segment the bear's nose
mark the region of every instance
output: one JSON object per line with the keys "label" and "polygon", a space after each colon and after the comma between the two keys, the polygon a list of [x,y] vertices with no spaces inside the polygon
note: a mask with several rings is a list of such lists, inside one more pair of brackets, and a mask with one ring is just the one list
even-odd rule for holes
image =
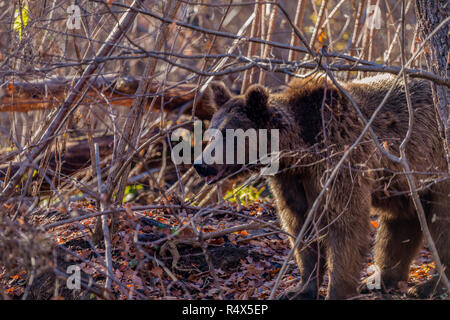
{"label": "bear's nose", "polygon": [[198,174],[203,177],[214,176],[218,173],[217,169],[211,166],[209,166],[202,164],[194,164],[194,167]]}

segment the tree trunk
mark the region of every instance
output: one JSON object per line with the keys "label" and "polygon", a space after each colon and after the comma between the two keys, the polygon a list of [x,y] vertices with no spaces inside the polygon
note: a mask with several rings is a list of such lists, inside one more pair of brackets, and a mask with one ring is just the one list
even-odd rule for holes
{"label": "tree trunk", "polygon": [[[436,27],[450,15],[450,6],[447,0],[416,0],[416,16],[422,40],[426,38]],[[450,44],[449,34],[449,23],[445,23],[430,39],[429,44],[429,49],[426,53],[430,71],[444,78],[448,78],[448,67],[449,63],[448,58]],[[444,144],[450,173],[450,112],[449,108],[450,98],[450,91],[446,87],[437,85],[432,83],[433,96],[444,134]]]}

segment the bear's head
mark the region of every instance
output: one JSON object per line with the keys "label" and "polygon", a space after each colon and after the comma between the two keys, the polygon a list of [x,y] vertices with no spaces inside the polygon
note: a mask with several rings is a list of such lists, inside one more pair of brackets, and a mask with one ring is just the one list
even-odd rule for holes
{"label": "bear's head", "polygon": [[214,183],[224,178],[235,178],[260,168],[267,159],[261,161],[262,157],[270,153],[271,147],[271,131],[267,130],[272,114],[269,104],[269,92],[265,87],[258,85],[251,85],[244,95],[233,95],[222,82],[212,82],[208,89],[208,94],[212,105],[216,110],[210,122],[209,128],[205,134],[207,140],[207,144],[203,151],[201,156],[196,159],[194,166],[199,175],[206,178],[208,184]]}

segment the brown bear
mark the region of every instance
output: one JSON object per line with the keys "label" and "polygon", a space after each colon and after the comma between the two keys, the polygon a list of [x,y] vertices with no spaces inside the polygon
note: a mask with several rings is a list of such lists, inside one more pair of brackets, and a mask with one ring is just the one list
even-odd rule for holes
{"label": "brown bear", "polygon": [[[410,196],[408,184],[401,166],[389,160],[376,146],[368,133],[356,148],[352,151],[325,194],[301,245],[294,252],[302,276],[298,286],[285,294],[283,298],[316,299],[324,273],[328,269],[328,284],[327,299],[346,299],[357,295],[364,263],[370,244],[370,214],[376,213],[379,217],[374,249],[374,264],[379,268],[383,289],[396,288],[400,281],[407,281],[411,262],[423,244],[423,238],[416,211]],[[277,204],[279,218],[283,229],[292,235],[291,244],[295,239],[312,204],[321,190],[324,182],[347,148],[352,145],[363,130],[364,126],[352,104],[334,84],[321,75],[303,79],[295,79],[280,93],[270,93],[268,89],[259,85],[252,85],[244,95],[233,96],[223,83],[212,83],[207,95],[216,111],[210,122],[210,126],[223,132],[227,129],[279,129],[279,144],[280,156],[278,173],[267,177]],[[433,105],[430,86],[427,81],[410,79],[408,83],[414,114],[414,127],[405,151],[428,219],[428,224],[443,264],[449,267],[450,257],[449,233],[450,229],[450,183],[442,140]],[[406,135],[408,127],[408,112],[404,86],[400,80],[371,126],[379,140],[388,151],[398,156],[400,144]],[[394,76],[380,75],[341,84],[359,106],[368,120],[394,83]],[[257,164],[204,164],[195,164],[196,172],[214,182],[232,176],[236,177],[259,169]],[[409,290],[411,294],[427,295],[443,289],[444,285],[435,278]]]}

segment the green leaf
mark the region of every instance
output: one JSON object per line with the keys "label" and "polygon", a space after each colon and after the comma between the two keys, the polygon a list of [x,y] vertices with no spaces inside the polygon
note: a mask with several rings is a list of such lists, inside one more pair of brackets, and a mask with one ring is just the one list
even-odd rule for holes
{"label": "green leaf", "polygon": [[14,14],[14,19],[15,17],[13,28],[18,34],[19,35],[19,39],[21,39],[23,29],[28,25],[29,19],[29,10],[28,6],[23,6],[21,11],[20,12],[17,8]]}
{"label": "green leaf", "polygon": [[239,187],[235,188],[232,190],[227,191],[225,198],[230,200],[228,201],[232,202],[236,202],[239,199],[242,204],[246,205],[251,202],[258,201],[256,200],[261,200],[260,197],[261,193],[265,190],[265,187],[260,187],[262,188],[258,189],[252,186],[247,186],[245,187]]}
{"label": "green leaf", "polygon": [[132,200],[137,196],[139,192],[137,191],[141,191],[144,189],[143,185],[139,184],[137,185],[127,185],[125,190],[124,195],[123,202],[127,202]]}

